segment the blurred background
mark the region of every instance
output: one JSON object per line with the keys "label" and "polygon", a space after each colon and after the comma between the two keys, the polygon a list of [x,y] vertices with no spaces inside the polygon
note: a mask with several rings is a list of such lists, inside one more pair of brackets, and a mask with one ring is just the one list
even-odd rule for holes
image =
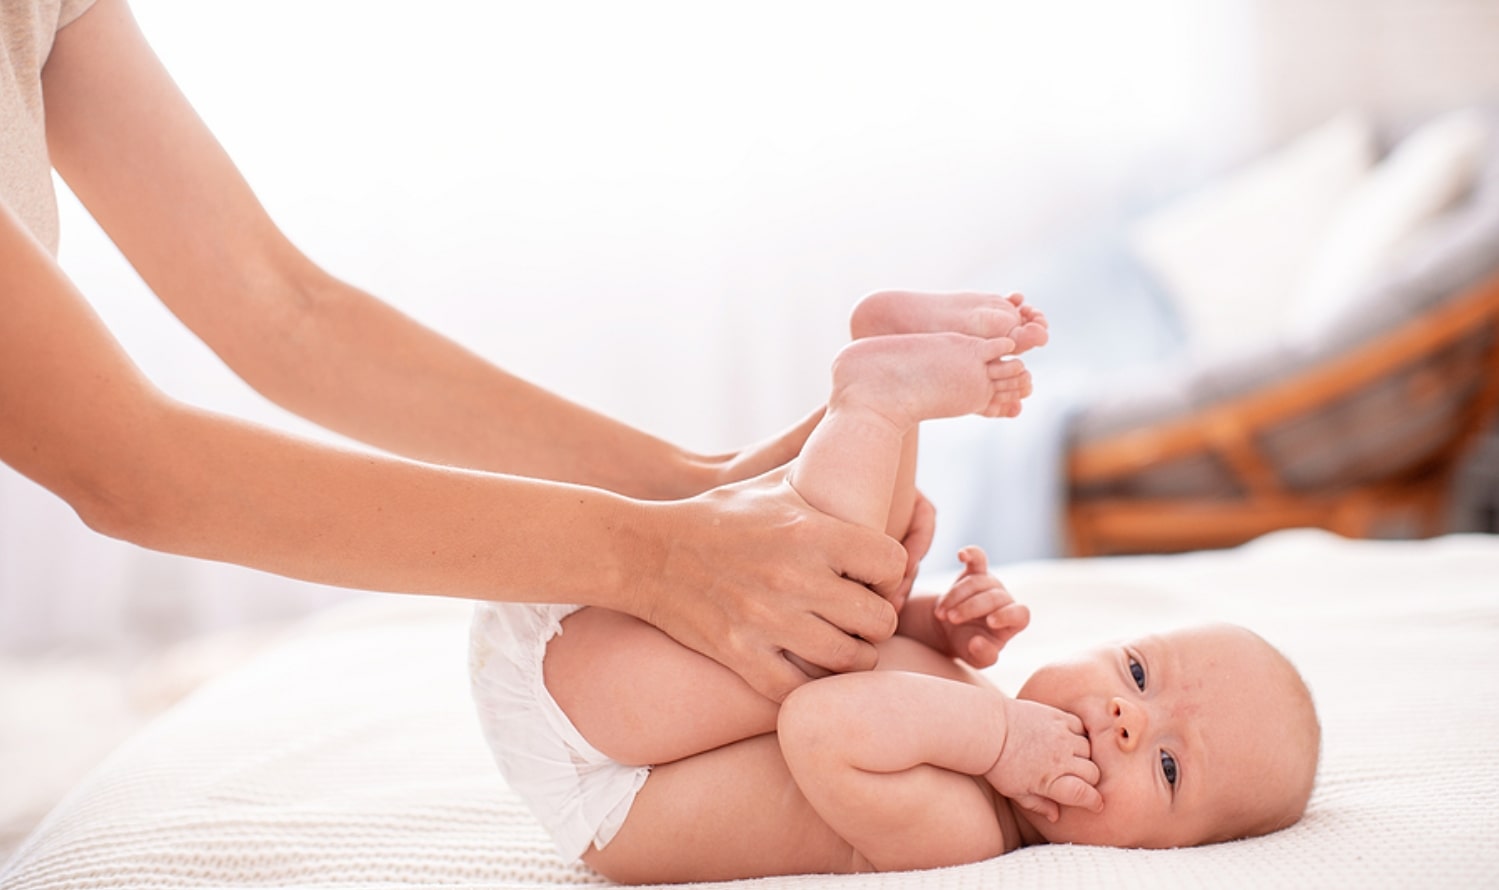
{"label": "blurred background", "polygon": [[[1042,393],[1089,386],[1121,364],[1145,364],[1181,349],[1181,323],[1155,290],[1110,274],[1111,232],[1349,110],[1400,127],[1453,108],[1499,102],[1499,0],[1140,0],[1134,3],[513,3],[269,0],[249,5],[133,0],[146,36],[282,226],[314,260],[514,372],[655,434],[705,452],[737,447],[788,426],[824,398],[829,361],[846,337],[847,312],[861,295],[879,288],[1022,290],[1052,317],[1054,343],[1035,363],[1038,400],[1015,424],[1055,423]],[[95,758],[141,720],[299,615],[358,595],[231,567],[146,552],[90,533],[61,501],[0,466],[0,801],[0,831],[16,836]],[[62,262],[147,374],[177,398],[312,436],[328,435],[260,400],[164,310],[60,183]],[[999,562],[1056,554],[1054,505],[1031,502],[974,455],[1011,447],[956,424],[929,432],[920,485],[937,501],[944,534],[984,537]],[[1016,530],[975,525],[974,506],[942,507],[981,486],[981,507],[1025,518]]]}

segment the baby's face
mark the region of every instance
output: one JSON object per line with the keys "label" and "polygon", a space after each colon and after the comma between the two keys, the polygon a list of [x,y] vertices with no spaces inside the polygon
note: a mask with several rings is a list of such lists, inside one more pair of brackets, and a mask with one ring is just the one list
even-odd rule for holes
{"label": "baby's face", "polygon": [[1176,631],[1094,650],[1075,659],[1044,666],[1027,681],[1017,697],[1038,701],[1076,714],[1084,723],[1101,776],[1098,788],[1105,802],[1101,813],[1066,807],[1055,824],[1022,813],[1048,841],[1151,848],[1189,846],[1271,830],[1296,821],[1309,794],[1317,753],[1316,719],[1303,685],[1289,664],[1262,639],[1239,627],[1217,626]]}

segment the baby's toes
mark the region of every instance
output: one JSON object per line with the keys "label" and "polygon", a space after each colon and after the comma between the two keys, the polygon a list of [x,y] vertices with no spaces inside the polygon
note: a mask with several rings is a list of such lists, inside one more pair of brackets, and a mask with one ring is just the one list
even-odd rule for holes
{"label": "baby's toes", "polygon": [[1020,325],[1007,332],[1016,343],[1016,352],[1022,352],[1045,345],[1049,340],[1049,333],[1048,328],[1044,322],[1032,322]]}
{"label": "baby's toes", "polygon": [[1011,393],[1000,394],[996,393],[981,414],[986,417],[993,418],[1011,418],[1017,416],[1021,412],[1022,400],[1019,395]]}
{"label": "baby's toes", "polygon": [[988,363],[988,373],[989,379],[998,383],[1005,383],[1029,376],[1029,372],[1023,362],[1016,360],[1008,360],[996,359]]}
{"label": "baby's toes", "polygon": [[972,308],[965,323],[963,333],[988,339],[1008,336],[1012,330],[1016,329],[1020,320],[1017,311],[1005,301],[997,301],[996,305],[985,305]]}
{"label": "baby's toes", "polygon": [[1003,377],[991,379],[991,383],[995,392],[1023,398],[1031,393],[1033,388],[1032,377],[1028,371],[1023,370],[1014,374],[1008,374]]}

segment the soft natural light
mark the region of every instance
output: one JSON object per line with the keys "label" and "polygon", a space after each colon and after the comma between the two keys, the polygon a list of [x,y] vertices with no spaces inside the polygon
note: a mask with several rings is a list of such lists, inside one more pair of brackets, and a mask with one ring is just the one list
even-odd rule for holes
{"label": "soft natural light", "polygon": [[[272,0],[246,5],[177,0],[134,0],[132,6],[154,48],[280,224],[313,259],[515,372],[649,431],[704,451],[736,447],[787,426],[824,398],[829,360],[845,339],[848,308],[873,288],[1010,288],[1014,258],[1033,256],[1181,181],[1182,167],[1243,153],[1253,125],[1252,47],[1243,4],[1158,0],[1135,3],[523,3]],[[89,533],[57,498],[12,475],[0,497],[10,538],[2,583],[56,605],[7,622],[31,635],[111,636],[130,626],[206,627],[312,607],[320,595],[255,573],[150,554]],[[62,262],[144,370],[168,392],[193,403],[315,436],[329,435],[258,398],[153,299],[75,201],[62,194]]]}
{"label": "soft natural light", "polygon": [[[1215,107],[1244,98],[1233,15],[1180,0],[1131,4],[555,3],[405,3],[266,2],[240,7],[175,0],[136,0],[137,18],[169,68],[293,238],[321,262],[507,364],[613,413],[705,447],[726,447],[774,428],[816,399],[847,308],[863,291],[880,286],[947,287],[986,283],[996,261],[1054,238],[1081,217],[1126,198],[1142,160],[1167,148],[1200,150],[1241,125],[1243,107],[1220,126],[1202,126]],[[93,263],[72,218],[63,257],[75,265]],[[113,269],[97,290],[119,289]]]}

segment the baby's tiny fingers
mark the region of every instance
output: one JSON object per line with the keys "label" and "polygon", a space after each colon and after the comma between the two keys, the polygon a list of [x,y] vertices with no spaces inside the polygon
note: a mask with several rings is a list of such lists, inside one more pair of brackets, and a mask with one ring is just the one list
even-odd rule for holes
{"label": "baby's tiny fingers", "polygon": [[1050,790],[1050,797],[1059,804],[1087,809],[1098,813],[1103,807],[1103,798],[1096,788],[1074,776],[1063,776],[1054,782]]}
{"label": "baby's tiny fingers", "polygon": [[937,600],[936,609],[938,617],[947,620],[952,620],[949,614],[954,608],[976,596],[992,591],[997,591],[1002,597],[980,615],[1013,600],[991,575],[969,575],[960,579]]}
{"label": "baby's tiny fingers", "polygon": [[972,621],[979,621],[1004,606],[1009,597],[991,589],[980,591],[950,604],[943,609],[942,616],[943,620],[955,625],[963,624]]}
{"label": "baby's tiny fingers", "polygon": [[970,638],[967,648],[968,652],[965,660],[975,667],[980,668],[988,668],[998,661],[999,647],[986,637],[980,635],[976,635]]}
{"label": "baby's tiny fingers", "polygon": [[1023,808],[1040,816],[1050,822],[1055,823],[1060,815],[1060,807],[1053,801],[1041,796],[1032,794],[1025,794],[1016,800]]}
{"label": "baby's tiny fingers", "polygon": [[988,614],[985,620],[987,625],[992,629],[1009,628],[1018,631],[1028,625],[1030,614],[1027,606],[1012,601],[1007,604],[999,605]]}

